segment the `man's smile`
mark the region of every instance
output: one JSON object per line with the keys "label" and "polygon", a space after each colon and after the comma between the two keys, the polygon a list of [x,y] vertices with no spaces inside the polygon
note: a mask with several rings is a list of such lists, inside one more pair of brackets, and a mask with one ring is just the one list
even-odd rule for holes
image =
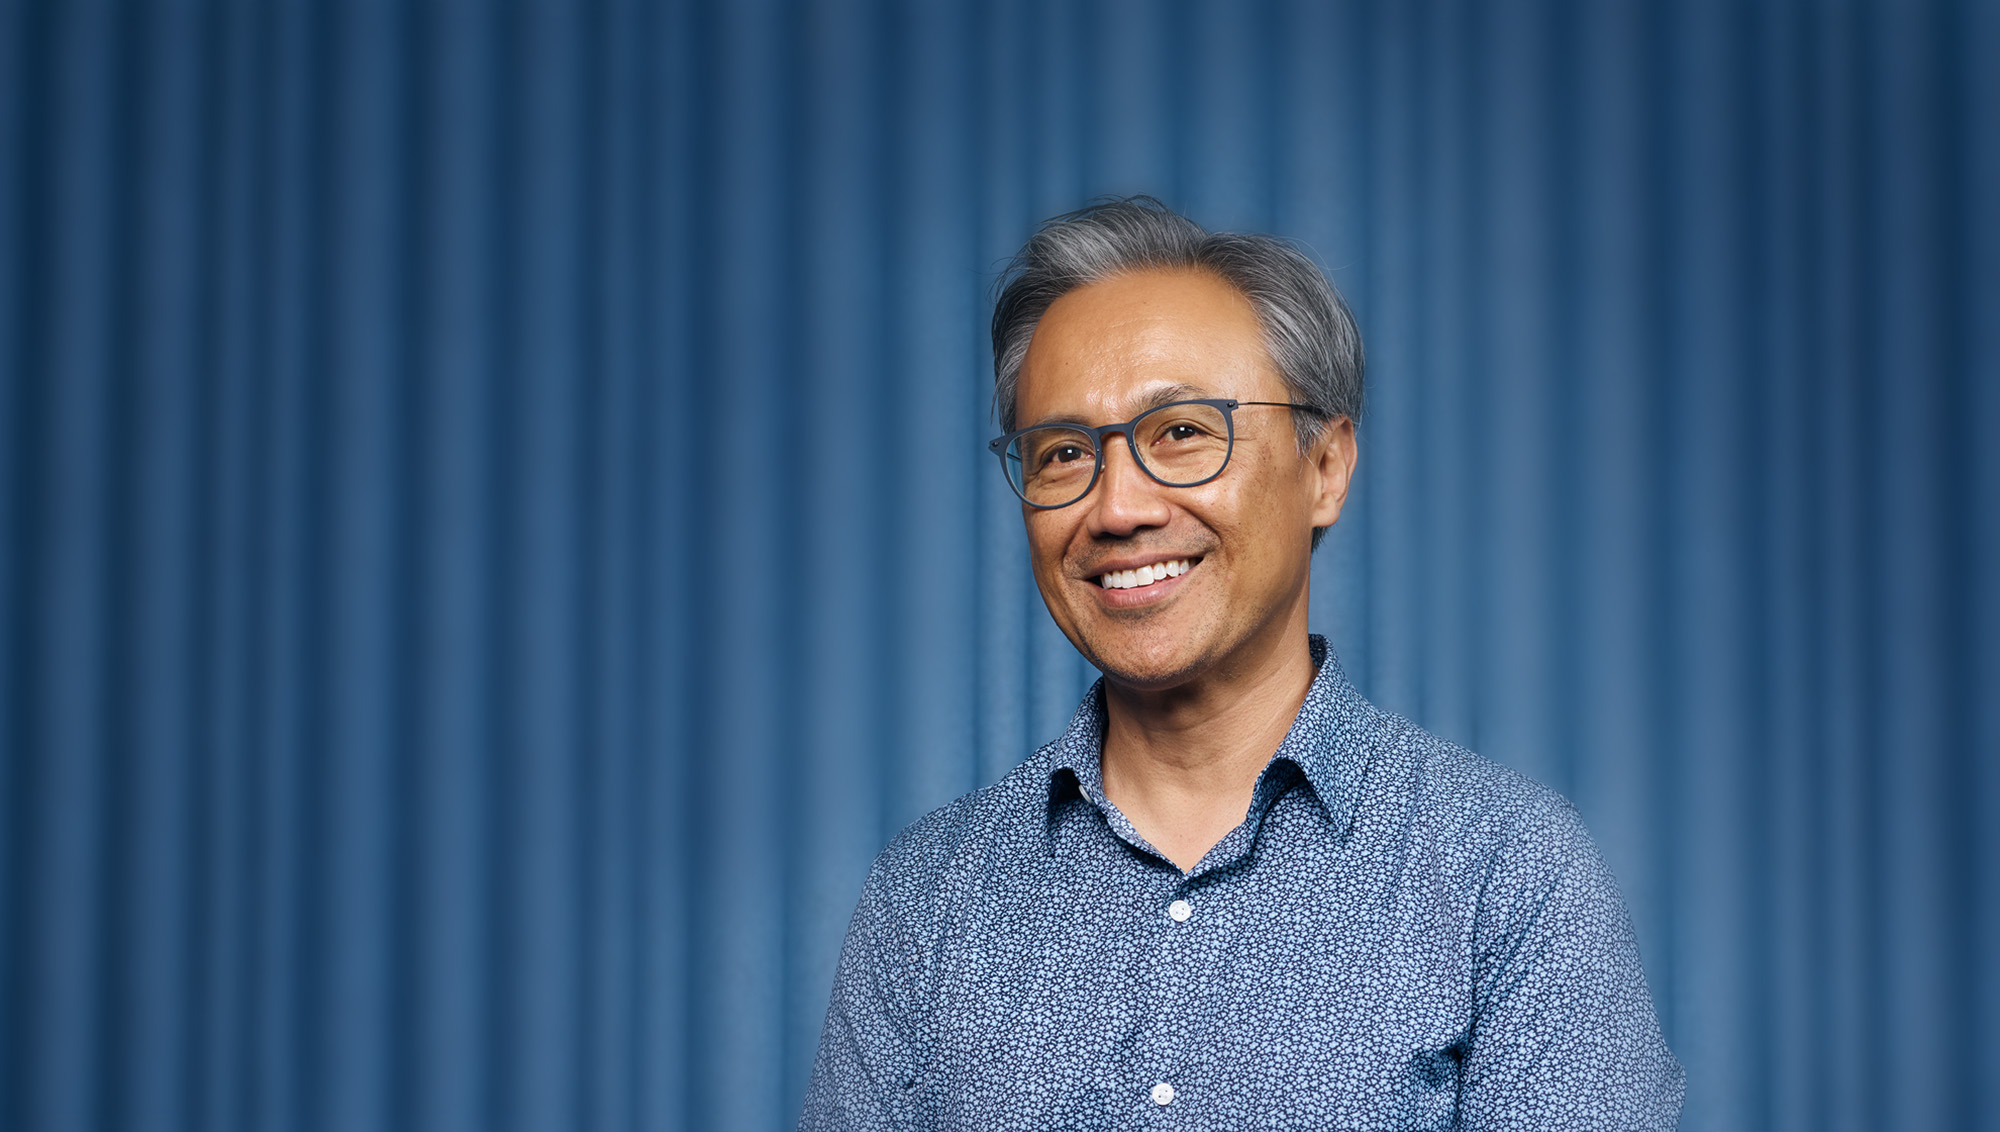
{"label": "man's smile", "polygon": [[1192,569],[1194,564],[1200,561],[1199,556],[1161,560],[1131,568],[1112,569],[1097,575],[1095,580],[1103,589],[1128,589],[1146,587],[1169,578],[1178,577]]}

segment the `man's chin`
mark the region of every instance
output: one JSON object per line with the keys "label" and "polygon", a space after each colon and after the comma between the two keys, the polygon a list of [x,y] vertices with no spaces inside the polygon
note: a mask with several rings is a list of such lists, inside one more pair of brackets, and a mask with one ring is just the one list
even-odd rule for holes
{"label": "man's chin", "polygon": [[1129,690],[1149,692],[1165,691],[1188,683],[1198,678],[1211,667],[1210,658],[1199,650],[1189,648],[1185,642],[1177,642],[1173,645],[1149,645],[1126,641],[1099,641],[1079,644],[1079,650],[1105,677],[1107,682]]}

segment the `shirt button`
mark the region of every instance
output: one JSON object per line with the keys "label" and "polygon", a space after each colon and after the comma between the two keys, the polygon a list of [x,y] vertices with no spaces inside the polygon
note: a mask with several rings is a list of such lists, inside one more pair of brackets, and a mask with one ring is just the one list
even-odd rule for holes
{"label": "shirt button", "polygon": [[1155,1085],[1151,1090],[1151,1098],[1157,1106],[1166,1106],[1174,1100],[1175,1092],[1170,1083],[1162,1082]]}
{"label": "shirt button", "polygon": [[1171,919],[1178,923],[1186,922],[1193,912],[1190,903],[1184,899],[1177,899],[1170,904],[1167,911]]}

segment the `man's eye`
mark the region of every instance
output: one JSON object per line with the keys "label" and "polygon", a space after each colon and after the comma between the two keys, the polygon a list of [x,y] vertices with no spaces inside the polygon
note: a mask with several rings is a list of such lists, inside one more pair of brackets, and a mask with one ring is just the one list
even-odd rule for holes
{"label": "man's eye", "polygon": [[1214,430],[1200,422],[1188,420],[1179,420],[1166,423],[1155,435],[1153,443],[1185,443],[1204,440],[1214,435]]}
{"label": "man's eye", "polygon": [[1068,472],[1092,461],[1093,453],[1089,446],[1073,443],[1058,443],[1041,450],[1034,463],[1035,469],[1041,473]]}

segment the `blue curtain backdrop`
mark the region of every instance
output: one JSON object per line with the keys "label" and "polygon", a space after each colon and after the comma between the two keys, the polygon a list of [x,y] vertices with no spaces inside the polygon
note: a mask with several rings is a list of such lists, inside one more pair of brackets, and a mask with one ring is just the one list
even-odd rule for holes
{"label": "blue curtain backdrop", "polygon": [[1995,1128],[2000,973],[2000,5],[1980,1],[1063,3],[0,1],[0,1125],[12,1129],[780,1129],[796,1117],[845,920],[871,855],[905,822],[1002,772],[1060,729],[1090,674],[1048,622],[1024,567],[1018,512],[981,443],[993,433],[984,327],[995,269],[1038,220],[1106,192],[1152,191],[1213,227],[1276,231],[1307,243],[1357,307],[1372,360],[1357,498],[1315,563],[1314,615],[1367,695],[1569,794],[1606,850],[1632,906],[1662,1023],[1691,1076],[1686,1129]]}

